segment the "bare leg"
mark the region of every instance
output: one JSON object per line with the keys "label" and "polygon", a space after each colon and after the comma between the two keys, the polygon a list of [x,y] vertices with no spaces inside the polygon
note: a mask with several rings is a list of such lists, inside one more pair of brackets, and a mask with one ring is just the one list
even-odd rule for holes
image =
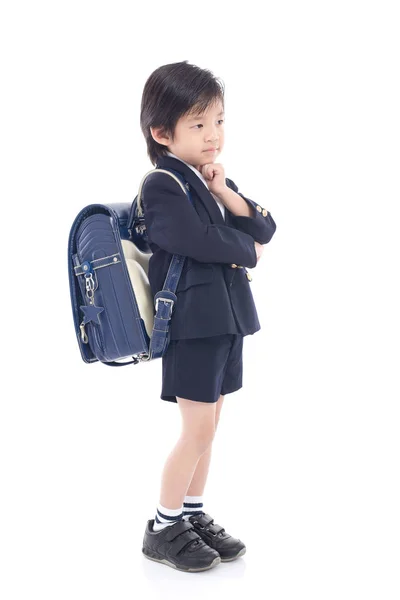
{"label": "bare leg", "polygon": [[178,441],[168,457],[163,470],[160,497],[160,504],[172,509],[181,507],[187,490],[197,466],[199,459],[211,444],[215,434],[215,423],[216,403],[199,402],[177,397],[182,419],[182,431]]}
{"label": "bare leg", "polygon": [[[201,456],[197,464],[197,466],[186,494],[192,496],[202,496],[203,494],[208,474],[212,451],[212,442],[205,452]],[[216,404],[215,421],[215,431],[217,427],[224,397],[221,394]]]}

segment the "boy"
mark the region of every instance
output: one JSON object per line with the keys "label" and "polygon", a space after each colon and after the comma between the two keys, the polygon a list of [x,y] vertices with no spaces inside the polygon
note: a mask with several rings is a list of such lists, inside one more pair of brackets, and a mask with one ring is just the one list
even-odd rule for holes
{"label": "boy", "polygon": [[149,263],[149,279],[153,295],[161,289],[173,254],[182,254],[186,260],[176,291],[177,300],[170,326],[170,342],[162,361],[163,377],[161,399],[179,404],[182,420],[182,433],[164,467],[160,498],[155,517],[147,522],[143,543],[143,553],[149,558],[186,572],[210,569],[221,561],[233,560],[246,553],[244,542],[228,534],[203,509],[203,494],[211,456],[211,447],[225,394],[242,388],[242,352],[244,336],[255,333],[260,328],[246,267],[255,267],[263,251],[263,244],[269,243],[277,226],[267,210],[241,194],[233,181],[225,177],[223,166],[215,161],[224,144],[224,94],[222,85],[210,72],[183,61],[163,66],[155,70],[144,85],[141,110],[141,127],[146,140],[149,158],[155,167],[179,171],[184,178],[194,201],[193,206],[176,181],[164,173],[153,173],[147,177],[142,189],[142,198],[149,244],[153,253]]}

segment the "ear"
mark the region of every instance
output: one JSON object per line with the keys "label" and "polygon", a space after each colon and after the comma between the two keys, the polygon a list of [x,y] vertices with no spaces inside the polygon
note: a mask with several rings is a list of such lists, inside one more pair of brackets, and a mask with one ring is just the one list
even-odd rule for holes
{"label": "ear", "polygon": [[155,141],[162,145],[169,145],[171,142],[170,136],[166,135],[165,134],[162,128],[156,128],[150,127],[150,132],[152,136]]}

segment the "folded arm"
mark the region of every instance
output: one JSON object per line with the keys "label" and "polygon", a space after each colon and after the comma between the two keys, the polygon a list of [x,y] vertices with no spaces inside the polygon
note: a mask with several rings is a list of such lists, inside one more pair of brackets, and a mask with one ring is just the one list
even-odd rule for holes
{"label": "folded arm", "polygon": [[164,173],[152,173],[146,179],[142,188],[142,198],[146,228],[149,240],[168,252],[187,256],[201,262],[235,263],[251,268],[257,266],[257,256],[253,238],[250,234],[226,225],[205,224],[201,220],[185,192],[173,178]]}
{"label": "folded arm", "polygon": [[237,216],[230,212],[230,217],[233,227],[240,231],[251,235],[254,240],[261,244],[267,244],[271,239],[276,229],[276,224],[269,211],[259,205],[254,201],[246,197],[238,191],[238,188],[232,180],[226,178],[226,185],[241,196],[246,201],[250,208],[252,216]]}

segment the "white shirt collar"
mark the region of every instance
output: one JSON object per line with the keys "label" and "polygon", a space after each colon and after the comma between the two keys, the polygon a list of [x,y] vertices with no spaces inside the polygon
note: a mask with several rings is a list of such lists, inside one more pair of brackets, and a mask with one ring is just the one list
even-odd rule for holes
{"label": "white shirt collar", "polygon": [[224,219],[225,221],[225,208],[224,204],[220,201],[218,199],[209,189],[207,182],[201,173],[194,167],[190,164],[185,161],[169,151],[166,151],[168,155],[175,158],[179,160],[185,164],[196,173],[196,174],[201,180],[210,192],[213,198],[214,198],[218,205]]}
{"label": "white shirt collar", "polygon": [[168,155],[177,159],[181,161],[185,164],[203,181],[204,185],[208,188],[208,185],[205,179],[201,173],[192,165],[188,163],[179,157],[169,151],[167,151],[167,153]]}

